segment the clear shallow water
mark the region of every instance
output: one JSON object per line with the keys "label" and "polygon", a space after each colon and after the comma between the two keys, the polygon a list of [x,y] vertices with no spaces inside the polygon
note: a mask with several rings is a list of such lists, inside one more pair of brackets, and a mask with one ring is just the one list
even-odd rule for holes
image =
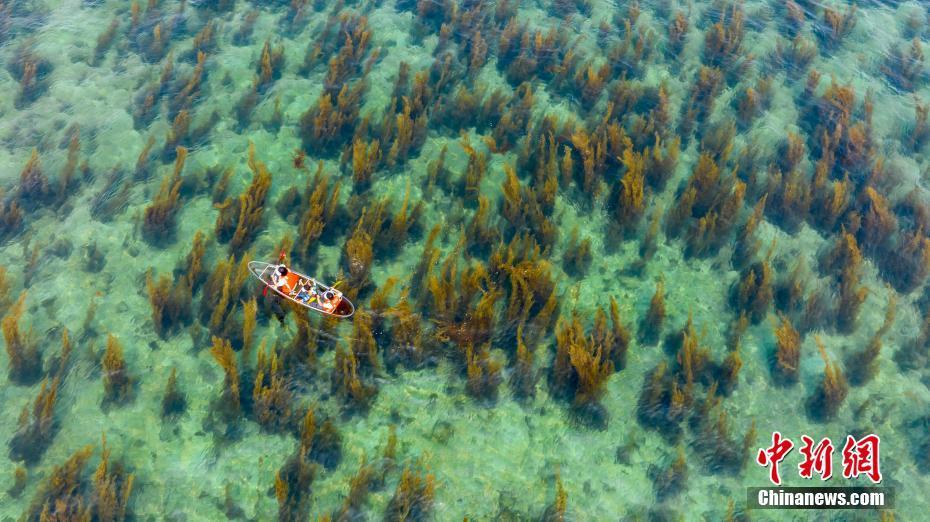
{"label": "clear shallow water", "polygon": [[[57,2],[16,3],[0,8],[4,96],[0,98],[0,175],[5,191],[0,262],[6,268],[5,357],[0,357],[5,472],[0,473],[0,519],[38,518],[56,468],[85,446],[92,447],[68,505],[106,519],[99,491],[129,492],[125,515],[143,520],[390,518],[404,512],[403,491],[412,490],[412,518],[488,520],[554,517],[582,520],[627,518],[716,519],[743,515],[745,487],[766,485],[767,471],[752,460],[776,429],[791,438],[880,434],[884,484],[897,488],[896,519],[919,519],[926,508],[927,389],[924,236],[928,139],[916,107],[927,103],[926,11],[920,3],[829,4],[729,3],[461,3],[262,4],[240,1],[187,3]],[[360,312],[354,321],[307,323],[222,265],[229,257],[273,260],[283,248],[295,268],[344,285]],[[834,411],[817,402],[826,359],[844,376]],[[798,330],[799,360],[779,366],[774,355],[786,322]],[[236,396],[210,349],[228,339],[240,385]],[[163,417],[165,390],[173,369],[185,407]],[[734,331],[741,310],[750,321],[740,338],[738,379],[731,379]],[[667,162],[643,160],[642,200],[637,198],[637,158],[659,148]],[[170,298],[160,320],[151,305],[162,275]],[[684,338],[707,350],[686,352],[676,337],[691,316],[695,329]],[[787,485],[799,486],[796,451],[782,465]],[[105,434],[109,481],[94,482]],[[650,304],[659,280],[664,285],[664,320]],[[664,362],[667,370],[651,403],[648,384]],[[767,203],[754,231],[745,226],[763,195]],[[882,347],[870,365],[860,355],[878,337]],[[202,270],[192,269],[187,255],[202,243]],[[313,442],[302,436],[308,408],[314,412]],[[188,149],[179,177],[173,177],[178,145]],[[254,299],[256,324],[250,337],[243,332]],[[787,512],[752,512],[753,518],[782,519]],[[603,376],[586,389],[584,368]],[[835,512],[822,517],[848,520],[859,513]],[[46,382],[44,408],[31,408]],[[72,348],[60,363],[64,330]],[[567,334],[575,316],[582,335]]]}

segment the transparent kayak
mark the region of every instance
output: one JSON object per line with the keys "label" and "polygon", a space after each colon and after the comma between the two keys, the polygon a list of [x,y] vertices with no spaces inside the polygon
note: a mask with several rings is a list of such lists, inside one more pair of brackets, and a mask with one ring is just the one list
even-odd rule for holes
{"label": "transparent kayak", "polygon": [[[277,265],[258,261],[251,261],[248,266],[251,273],[270,289],[282,297],[300,305],[325,315],[343,318],[351,317],[355,310],[354,306],[339,290],[319,282],[315,279],[288,268],[287,283],[283,290],[275,287],[272,278],[272,273]],[[335,296],[327,302],[321,303],[319,299],[300,291],[302,287],[308,283],[312,285],[315,284],[321,295],[329,291]]]}

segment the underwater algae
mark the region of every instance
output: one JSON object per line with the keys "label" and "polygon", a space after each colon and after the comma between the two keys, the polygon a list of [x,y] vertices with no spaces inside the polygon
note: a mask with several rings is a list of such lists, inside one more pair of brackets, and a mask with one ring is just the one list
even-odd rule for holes
{"label": "underwater algae", "polygon": [[[0,361],[6,469],[0,472],[0,520],[430,520],[785,519],[791,512],[745,510],[745,487],[768,485],[767,471],[752,458],[776,430],[791,438],[881,435],[883,485],[897,488],[895,511],[794,512],[829,519],[922,519],[929,471],[930,209],[927,199],[930,84],[925,56],[930,18],[923,2],[572,1],[105,1],[0,1],[0,152],[0,313],[5,352]],[[338,284],[358,310],[350,321],[324,317],[262,292],[246,266],[283,254],[294,268]],[[781,465],[786,486],[811,485],[793,471],[793,455]],[[828,485],[871,485],[835,476]]]}

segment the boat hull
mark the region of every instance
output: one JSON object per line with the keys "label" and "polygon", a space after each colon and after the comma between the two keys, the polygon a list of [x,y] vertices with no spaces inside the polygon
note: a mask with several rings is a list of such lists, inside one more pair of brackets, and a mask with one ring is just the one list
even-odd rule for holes
{"label": "boat hull", "polygon": [[[286,299],[294,303],[324,315],[342,318],[347,318],[352,316],[355,310],[354,306],[349,299],[345,297],[342,293],[332,287],[318,281],[317,284],[325,290],[331,290],[337,293],[341,298],[339,302],[332,310],[328,310],[322,307],[317,301],[309,302],[297,299],[295,295],[284,293],[274,286],[271,276],[273,270],[274,264],[258,261],[251,261],[248,265],[249,271],[265,285],[269,289],[281,297]],[[291,273],[296,276],[295,281],[306,281],[312,279],[304,274],[291,270]]]}

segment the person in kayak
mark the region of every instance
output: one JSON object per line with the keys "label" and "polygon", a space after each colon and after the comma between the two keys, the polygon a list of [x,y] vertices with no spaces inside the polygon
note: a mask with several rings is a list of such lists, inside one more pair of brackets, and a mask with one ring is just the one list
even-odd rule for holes
{"label": "person in kayak", "polygon": [[334,290],[328,289],[319,296],[318,297],[318,301],[322,309],[328,313],[332,313],[340,302],[341,298]]}
{"label": "person in kayak", "polygon": [[312,302],[314,298],[318,298],[317,282],[311,279],[301,284],[301,286],[296,296],[296,299],[306,304]]}
{"label": "person in kayak", "polygon": [[274,288],[283,294],[288,295],[293,290],[289,275],[291,275],[287,267],[282,263],[275,267],[271,277]]}

